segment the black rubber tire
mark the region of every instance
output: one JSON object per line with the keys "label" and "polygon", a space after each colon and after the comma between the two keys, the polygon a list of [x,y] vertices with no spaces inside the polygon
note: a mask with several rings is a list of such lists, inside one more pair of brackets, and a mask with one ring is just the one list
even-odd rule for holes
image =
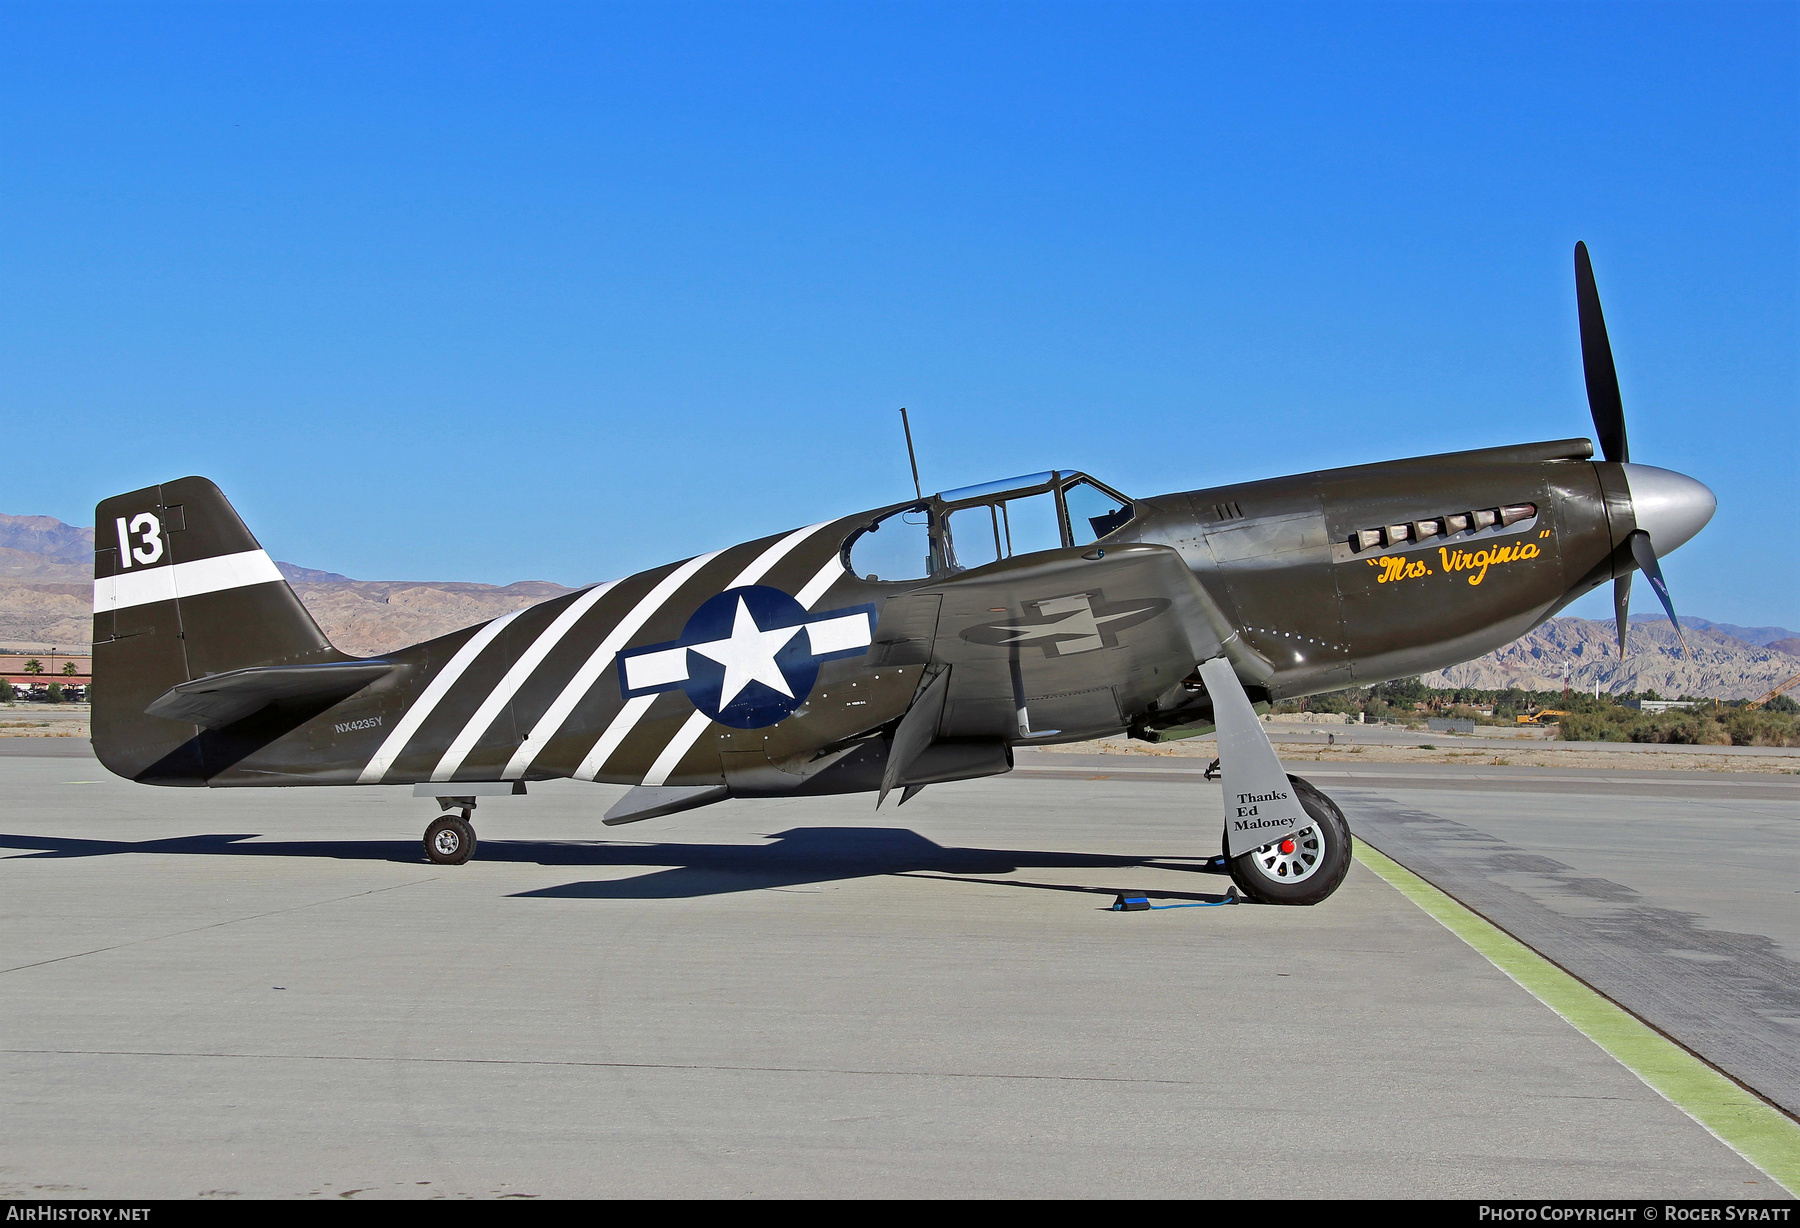
{"label": "black rubber tire", "polygon": [[1329,897],[1341,884],[1352,861],[1353,841],[1347,821],[1335,802],[1302,778],[1289,775],[1297,796],[1308,815],[1314,819],[1324,847],[1320,865],[1311,875],[1297,882],[1282,882],[1263,872],[1254,859],[1261,850],[1254,850],[1227,860],[1231,877],[1246,897],[1261,904],[1314,905]]}
{"label": "black rubber tire", "polygon": [[462,865],[474,855],[477,841],[472,826],[457,815],[446,814],[433,821],[427,828],[423,841],[426,858],[433,863],[443,865]]}

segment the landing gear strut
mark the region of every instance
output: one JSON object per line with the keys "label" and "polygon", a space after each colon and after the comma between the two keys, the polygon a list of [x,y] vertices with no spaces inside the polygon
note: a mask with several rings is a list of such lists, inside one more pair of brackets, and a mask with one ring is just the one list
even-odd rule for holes
{"label": "landing gear strut", "polygon": [[474,804],[474,798],[456,798],[452,799],[439,799],[441,804],[463,803],[460,814],[442,814],[427,827],[423,840],[425,855],[430,862],[442,865],[462,865],[471,859],[477,846],[476,836],[470,820]]}
{"label": "landing gear strut", "polygon": [[1198,670],[1213,703],[1220,757],[1206,770],[1209,778],[1218,770],[1225,804],[1224,856],[1233,879],[1247,897],[1259,903],[1311,905],[1330,897],[1347,874],[1352,852],[1349,826],[1338,806],[1306,781],[1286,773],[1230,661],[1222,654],[1199,663]]}
{"label": "landing gear strut", "polygon": [[439,810],[449,812],[441,815],[427,828],[424,839],[424,849],[427,859],[435,864],[460,865],[470,860],[476,849],[476,839],[471,820],[479,796],[524,796],[527,791],[525,781],[463,781],[448,786],[458,791],[448,796],[437,791],[445,786],[436,782],[420,782],[414,786],[413,796],[434,798]]}

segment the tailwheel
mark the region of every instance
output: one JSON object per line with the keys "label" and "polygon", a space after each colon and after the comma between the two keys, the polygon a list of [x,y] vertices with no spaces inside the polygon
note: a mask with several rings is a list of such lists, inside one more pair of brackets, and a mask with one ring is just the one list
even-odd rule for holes
{"label": "tailwheel", "polygon": [[1337,805],[1303,778],[1289,775],[1298,799],[1315,824],[1274,842],[1227,860],[1231,876],[1247,897],[1260,903],[1310,905],[1323,901],[1336,890],[1347,874],[1353,847],[1349,825]]}
{"label": "tailwheel", "polygon": [[463,817],[452,813],[440,816],[429,825],[424,835],[424,849],[429,862],[445,865],[462,865],[473,856],[477,843],[472,825]]}

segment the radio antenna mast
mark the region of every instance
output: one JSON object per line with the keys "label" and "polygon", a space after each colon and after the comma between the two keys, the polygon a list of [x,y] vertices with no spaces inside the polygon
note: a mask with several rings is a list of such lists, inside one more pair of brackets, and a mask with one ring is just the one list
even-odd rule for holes
{"label": "radio antenna mast", "polygon": [[922,491],[906,407],[901,407],[899,411],[902,419],[915,488],[915,492],[918,498],[922,499]]}

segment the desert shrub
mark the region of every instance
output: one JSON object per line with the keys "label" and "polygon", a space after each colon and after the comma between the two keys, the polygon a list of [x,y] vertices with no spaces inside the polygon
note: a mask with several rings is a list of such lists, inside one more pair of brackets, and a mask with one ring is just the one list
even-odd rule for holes
{"label": "desert shrub", "polygon": [[1629,723],[1611,720],[1608,713],[1574,713],[1559,720],[1557,736],[1559,740],[1572,741],[1629,741]]}
{"label": "desert shrub", "polygon": [[1694,745],[1729,745],[1733,739],[1724,726],[1708,712],[1699,713],[1678,711],[1650,714],[1621,706],[1606,705],[1560,718],[1558,738],[1569,741],[1621,741]]}
{"label": "desert shrub", "polygon": [[1558,719],[1558,736],[1560,740],[1581,741],[1631,741],[1631,731],[1642,718],[1640,711],[1609,703],[1593,704],[1591,699],[1587,705],[1577,708],[1571,705],[1571,714]]}
{"label": "desert shrub", "polygon": [[1642,743],[1659,743],[1689,745],[1730,745],[1731,738],[1722,725],[1707,714],[1671,711],[1662,713],[1641,715],[1629,732],[1629,740]]}
{"label": "desert shrub", "polygon": [[1724,716],[1723,727],[1734,746],[1800,746],[1800,720],[1791,714],[1760,709],[1745,708],[1729,712]]}
{"label": "desert shrub", "polygon": [[1352,691],[1337,691],[1310,697],[1308,703],[1309,710],[1322,713],[1353,714],[1363,709],[1363,704]]}
{"label": "desert shrub", "polygon": [[1392,703],[1409,703],[1427,698],[1427,689],[1416,677],[1397,679],[1382,683],[1373,688],[1374,693]]}

